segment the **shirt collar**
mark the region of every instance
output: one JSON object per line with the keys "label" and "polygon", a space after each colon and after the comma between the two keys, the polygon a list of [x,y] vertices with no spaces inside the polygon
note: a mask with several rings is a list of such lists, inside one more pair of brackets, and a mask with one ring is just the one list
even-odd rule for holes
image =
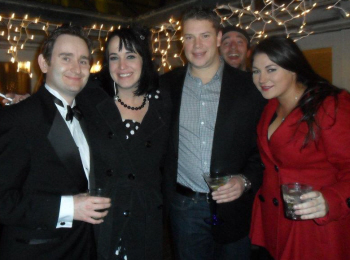
{"label": "shirt collar", "polygon": [[[60,100],[61,100],[64,106],[64,109],[67,109],[68,104],[69,105],[65,99],[58,93],[60,92],[58,92],[50,87],[50,86],[45,83],[45,88],[54,96]],[[72,103],[71,107],[74,107],[75,105],[75,98]]]}
{"label": "shirt collar", "polygon": [[[221,81],[222,79],[224,67],[224,62],[222,57],[220,57],[220,63],[219,67],[217,71],[214,75],[210,82],[214,80],[219,80]],[[200,80],[200,79],[193,76],[192,75],[190,70],[191,66],[192,65],[188,64],[187,69],[187,75],[192,78],[192,79],[198,81],[196,80]]]}

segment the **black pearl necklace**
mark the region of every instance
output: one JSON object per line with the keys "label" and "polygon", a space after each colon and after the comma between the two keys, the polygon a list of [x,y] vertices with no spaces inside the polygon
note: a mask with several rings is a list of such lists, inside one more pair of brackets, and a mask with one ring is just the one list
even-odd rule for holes
{"label": "black pearl necklace", "polygon": [[145,95],[143,99],[143,101],[141,105],[137,107],[133,107],[126,104],[119,98],[120,97],[116,95],[114,98],[114,100],[118,101],[121,105],[128,109],[133,110],[141,110],[145,105],[147,100],[147,96]]}

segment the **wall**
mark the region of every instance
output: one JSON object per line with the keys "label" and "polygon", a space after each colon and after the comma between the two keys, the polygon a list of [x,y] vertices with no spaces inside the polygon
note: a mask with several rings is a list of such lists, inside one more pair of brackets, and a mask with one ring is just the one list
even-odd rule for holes
{"label": "wall", "polygon": [[305,50],[332,47],[332,72],[333,84],[339,87],[346,89],[350,92],[350,50],[349,46],[350,42],[350,30],[344,30],[340,31],[334,32],[312,35],[306,38],[302,39],[297,42],[299,46],[302,50]]}

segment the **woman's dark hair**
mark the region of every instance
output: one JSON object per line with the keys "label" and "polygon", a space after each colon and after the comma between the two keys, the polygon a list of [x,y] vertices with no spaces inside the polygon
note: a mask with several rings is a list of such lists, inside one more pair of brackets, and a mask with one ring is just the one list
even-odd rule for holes
{"label": "woman's dark hair", "polygon": [[337,94],[342,91],[330,83],[325,79],[320,76],[314,71],[297,45],[289,38],[278,36],[272,36],[260,42],[255,48],[252,55],[252,63],[256,54],[263,53],[269,57],[269,59],[284,69],[296,73],[297,78],[296,81],[304,85],[306,89],[299,101],[297,106],[301,109],[303,115],[299,122],[306,122],[308,126],[308,132],[305,138],[303,147],[305,147],[310,140],[315,140],[317,135],[317,130],[319,130],[319,126],[315,118],[317,112],[325,99],[329,96],[333,96],[335,99],[335,103],[337,106]]}
{"label": "woman's dark hair", "polygon": [[158,78],[158,74],[155,69],[152,61],[151,50],[149,40],[150,31],[144,28],[139,27],[135,26],[136,27],[117,29],[113,31],[108,35],[108,39],[105,45],[104,66],[100,74],[100,79],[104,87],[108,94],[112,96],[114,95],[114,82],[110,75],[109,70],[109,44],[111,40],[115,37],[119,37],[120,40],[119,45],[119,50],[123,50],[121,49],[124,48],[128,51],[138,53],[142,58],[142,69],[139,82],[137,89],[134,93],[138,96],[151,92],[159,86]]}

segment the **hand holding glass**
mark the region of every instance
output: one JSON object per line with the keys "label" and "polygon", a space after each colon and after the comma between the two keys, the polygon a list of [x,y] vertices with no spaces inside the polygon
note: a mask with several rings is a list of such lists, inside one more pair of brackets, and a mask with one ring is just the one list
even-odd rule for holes
{"label": "hand holding glass", "polygon": [[[210,176],[209,173],[206,173],[202,175],[212,192],[218,190],[218,188],[226,184],[230,179],[230,175],[220,175]],[[204,219],[204,220],[207,224],[214,225],[219,225],[223,223],[223,221],[218,218],[217,215],[217,202],[212,200],[211,202],[212,204],[212,208],[211,217],[209,218]]]}
{"label": "hand holding glass", "polygon": [[294,220],[301,220],[301,215],[296,215],[293,206],[307,201],[309,200],[302,200],[301,201],[300,196],[311,191],[312,191],[312,187],[308,185],[304,184],[296,183],[290,183],[286,184],[282,184],[282,191],[284,203],[285,213],[286,218],[288,218]]}
{"label": "hand holding glass", "polygon": [[[91,196],[100,197],[110,198],[109,197],[107,193],[106,189],[102,188],[92,188],[94,189],[89,189],[89,190],[88,194]],[[94,210],[97,212],[103,212],[107,210],[106,208],[104,209]]]}

